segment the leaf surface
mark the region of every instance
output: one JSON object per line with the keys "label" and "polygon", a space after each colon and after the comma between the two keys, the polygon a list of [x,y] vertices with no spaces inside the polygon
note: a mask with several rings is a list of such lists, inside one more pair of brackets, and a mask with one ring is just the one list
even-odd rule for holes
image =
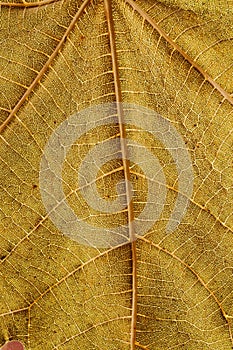
{"label": "leaf surface", "polygon": [[[232,349],[233,238],[233,162],[233,48],[232,5],[230,1],[118,0],[44,0],[33,2],[1,2],[0,41],[0,139],[1,181],[0,237],[0,346],[13,339],[24,343],[25,349],[80,349],[165,350],[169,349],[222,350]],[[55,225],[43,202],[40,185],[41,160],[50,137],[70,116],[96,106],[116,102],[116,122],[107,124],[103,121],[79,137],[68,151],[62,169],[62,185],[69,205],[75,214],[93,228],[93,235],[100,229],[112,231],[119,225],[129,225],[129,243],[102,247],[84,244],[68,237]],[[142,128],[135,121],[124,123],[124,104],[129,104],[154,111],[167,123],[178,132],[184,143],[180,149],[174,144],[178,158],[184,144],[190,157],[193,171],[193,191],[188,197],[189,204],[181,221],[171,233],[166,230],[180,193],[185,200],[185,187],[190,185],[187,178],[181,194],[177,165],[162,141],[167,137],[156,138],[151,131],[154,124],[141,116]],[[118,197],[117,182],[125,180],[124,194],[127,205],[114,213],[104,213],[89,205],[80,192],[77,179],[78,170],[88,153],[107,140],[118,140],[121,157],[110,159],[97,168],[96,188],[99,196],[110,206]],[[146,232],[138,234],[132,224],[144,210],[149,197],[148,184],[139,150],[133,143],[139,144],[158,160],[166,180],[166,201],[158,218]],[[154,212],[163,198],[159,196],[151,204]],[[157,182],[156,171],[152,182]],[[134,160],[129,159],[130,149]]]}

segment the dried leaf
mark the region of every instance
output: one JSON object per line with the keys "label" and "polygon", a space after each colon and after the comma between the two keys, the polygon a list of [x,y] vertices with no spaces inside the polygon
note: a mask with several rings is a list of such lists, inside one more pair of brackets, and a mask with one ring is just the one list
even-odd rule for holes
{"label": "dried leaf", "polygon": [[233,233],[233,132],[233,48],[232,5],[230,0],[215,1],[153,0],[46,0],[31,2],[15,0],[1,3],[0,42],[1,207],[0,212],[0,344],[6,346],[10,340],[20,341],[27,350],[67,349],[72,350],[100,349],[163,350],[168,349],[223,350],[232,349]]}

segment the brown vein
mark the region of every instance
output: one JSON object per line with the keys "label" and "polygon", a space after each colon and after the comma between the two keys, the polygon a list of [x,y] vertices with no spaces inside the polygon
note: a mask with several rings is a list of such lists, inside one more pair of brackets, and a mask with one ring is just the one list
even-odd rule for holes
{"label": "brown vein", "polygon": [[145,350],[149,350],[149,348],[145,346],[144,346],[141,344],[137,342],[136,341],[136,346],[140,348],[141,349]]}
{"label": "brown vein", "polygon": [[225,98],[223,99],[229,101],[233,106],[233,97],[222,88],[208,73],[204,71],[200,65],[194,60],[173,41],[165,32],[148,14],[148,13],[143,10],[132,0],[125,0],[131,7],[141,15],[143,19],[147,21],[159,34],[162,37],[178,52],[185,58],[185,60],[189,62],[191,66],[192,67],[196,69],[201,73],[205,80],[209,82],[209,83]]}
{"label": "brown vein", "polygon": [[135,350],[136,332],[137,306],[137,273],[136,258],[137,260],[136,251],[136,238],[134,226],[134,213],[131,189],[130,184],[130,166],[126,138],[126,134],[122,104],[122,99],[120,82],[118,65],[117,58],[117,53],[115,39],[115,33],[112,12],[112,7],[111,0],[104,0],[105,10],[108,27],[110,46],[112,61],[115,92],[117,107],[118,120],[119,124],[120,138],[122,157],[124,172],[126,183],[126,194],[128,206],[128,219],[129,235],[131,243],[132,261],[132,312],[131,329],[131,333],[130,346],[131,350]]}
{"label": "brown vein", "polygon": [[90,1],[91,0],[85,0],[79,9],[66,30],[63,36],[56,47],[52,54],[49,58],[32,83],[24,94],[15,106],[7,118],[2,124],[0,127],[0,133],[2,132],[11,121],[22,105],[26,100],[29,96],[35,87],[39,82],[55,58],[65,42],[66,39],[74,27],[77,21],[82,14],[86,7]]}
{"label": "brown vein", "polygon": [[201,284],[208,292],[209,294],[214,300],[218,306],[223,317],[225,319],[228,326],[229,330],[230,339],[233,345],[233,336],[231,330],[230,319],[231,317],[226,313],[221,304],[221,303],[205,282],[191,266],[186,263],[173,253],[164,248],[161,247],[150,240],[142,236],[139,236],[138,239],[147,243],[159,250],[164,252],[165,253],[178,261],[194,275]]}
{"label": "brown vein", "polygon": [[47,5],[58,1],[60,0],[41,0],[43,1],[28,2],[24,1],[21,3],[16,3],[4,2],[0,2],[0,6],[9,7],[18,7],[22,8],[33,7],[37,7]]}

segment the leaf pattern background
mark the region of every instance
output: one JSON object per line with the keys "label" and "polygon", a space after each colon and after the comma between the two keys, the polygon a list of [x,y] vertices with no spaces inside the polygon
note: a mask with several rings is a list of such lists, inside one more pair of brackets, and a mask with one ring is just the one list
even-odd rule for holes
{"label": "leaf pattern background", "polygon": [[[174,349],[232,349],[233,286],[232,271],[233,222],[232,207],[233,194],[232,157],[233,135],[232,131],[233,55],[232,1],[162,1],[142,0],[82,1],[78,0],[52,1],[44,0],[40,3],[1,3],[0,34],[1,207],[0,214],[0,345],[13,338],[23,342],[26,349],[143,349],[151,350]],[[163,214],[150,231],[135,242],[136,262],[131,244],[110,249],[96,249],[80,245],[61,234],[49,219],[41,200],[39,185],[39,166],[44,147],[53,130],[72,114],[89,106],[115,101],[117,88],[123,102],[134,103],[154,110],[170,121],[182,136],[192,159],[195,175],[193,193],[187,213],[179,226],[173,233],[167,234],[165,230],[177,195],[177,173],[174,165],[160,143],[144,133],[139,133],[133,126],[126,129],[127,137],[135,139],[151,150],[160,161],[167,179],[168,193]],[[91,146],[99,141],[99,132],[84,136],[77,151],[69,154],[64,167],[64,191],[76,189],[75,174],[78,154],[85,155]],[[115,195],[115,183],[124,177],[121,164],[115,160],[102,169],[107,176],[97,184],[102,197]],[[147,198],[145,182],[139,168],[132,178],[135,188],[135,213],[140,212]],[[116,80],[109,37],[109,18],[106,14],[106,6],[111,4],[112,10],[119,80]],[[132,335],[132,298],[134,290],[132,268],[135,264],[137,271],[137,311],[135,339]],[[114,137],[119,131],[117,125],[102,130],[103,137]],[[128,218],[123,212],[106,222],[114,225]],[[82,209],[75,195],[70,197],[70,204],[78,214]]]}

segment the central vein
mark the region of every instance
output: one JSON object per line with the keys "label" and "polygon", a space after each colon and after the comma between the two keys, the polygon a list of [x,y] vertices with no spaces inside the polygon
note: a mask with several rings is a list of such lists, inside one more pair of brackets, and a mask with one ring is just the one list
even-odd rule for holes
{"label": "central vein", "polygon": [[136,250],[136,238],[134,224],[134,213],[132,195],[132,190],[130,184],[130,163],[128,155],[128,150],[126,138],[126,133],[124,121],[124,113],[122,105],[122,99],[120,82],[116,48],[115,37],[114,23],[113,21],[111,0],[104,0],[105,10],[108,26],[112,62],[114,81],[116,101],[117,103],[117,111],[120,135],[120,140],[124,173],[126,190],[126,194],[128,206],[128,218],[129,236],[131,244],[132,258],[132,310],[131,333],[131,338],[130,340],[131,350],[135,350],[136,334],[137,304],[137,287]]}

